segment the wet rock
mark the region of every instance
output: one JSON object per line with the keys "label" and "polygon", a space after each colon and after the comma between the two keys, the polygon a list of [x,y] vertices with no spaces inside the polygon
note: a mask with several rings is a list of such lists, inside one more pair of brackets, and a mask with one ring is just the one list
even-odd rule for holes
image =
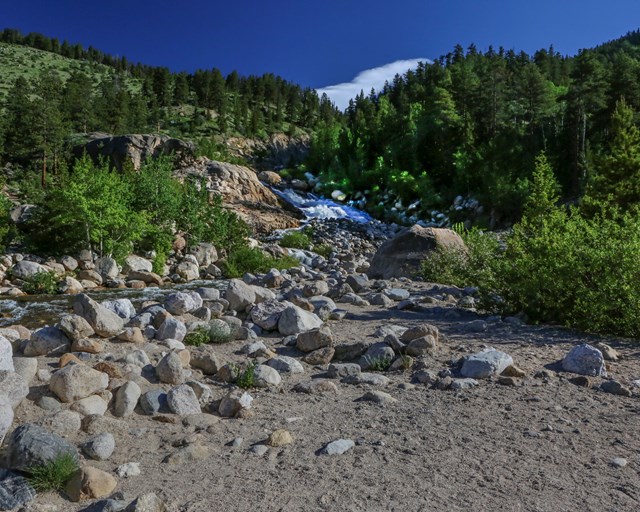
{"label": "wet rock", "polygon": [[572,348],[565,357],[562,362],[562,366],[565,371],[590,376],[601,376],[606,377],[607,375],[603,356],[601,351],[591,345],[585,344],[581,344]]}

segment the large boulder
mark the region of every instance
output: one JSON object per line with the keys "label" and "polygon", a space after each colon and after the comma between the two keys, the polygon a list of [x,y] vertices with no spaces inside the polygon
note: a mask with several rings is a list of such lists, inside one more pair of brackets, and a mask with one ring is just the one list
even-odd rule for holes
{"label": "large boulder", "polygon": [[439,248],[456,250],[466,252],[466,247],[461,237],[450,229],[426,228],[415,225],[410,228],[403,230],[392,239],[382,244],[374,256],[367,274],[372,279],[389,279],[395,277],[414,277],[419,273],[422,262]]}
{"label": "large boulder", "polygon": [[137,315],[135,308],[130,300],[125,298],[124,298],[107,301],[103,301],[101,305],[113,312],[117,314],[122,319],[127,321]]}
{"label": "large boulder", "polygon": [[200,295],[194,292],[175,292],[166,297],[164,304],[166,310],[173,315],[182,315],[186,313],[189,313],[202,306],[203,301]]}
{"label": "large boulder", "polygon": [[115,313],[95,301],[85,294],[81,294],[75,297],[73,305],[73,309],[75,313],[83,317],[91,326],[98,335],[104,337],[110,337],[119,334],[124,328],[124,320]]}
{"label": "large boulder", "polygon": [[[505,353],[490,347],[480,352],[467,357],[464,361],[460,372],[463,377],[473,379],[486,378],[501,374],[505,369],[513,364],[513,360],[511,356]],[[429,335],[424,337],[430,337]]]}
{"label": "large boulder", "polygon": [[243,311],[248,306],[253,304],[256,300],[256,294],[254,289],[243,281],[239,279],[231,279],[229,285],[225,293],[225,298],[229,303],[229,309],[236,311]]}
{"label": "large boulder", "polygon": [[276,300],[268,300],[255,305],[251,310],[251,320],[258,326],[267,331],[272,331],[277,329],[279,320],[282,313],[288,306],[288,305]]}
{"label": "large boulder", "polygon": [[23,352],[25,356],[31,357],[45,355],[60,355],[69,351],[71,344],[69,339],[65,333],[57,327],[53,326],[46,326],[33,333],[29,341],[25,344]]}
{"label": "large boulder", "polygon": [[198,265],[206,267],[218,260],[218,254],[214,245],[209,243],[202,242],[191,248],[190,252],[194,255],[198,263]]}
{"label": "large boulder", "polygon": [[106,389],[109,383],[109,376],[105,373],[93,369],[81,364],[69,364],[52,375],[49,385],[50,390],[63,402],[67,403],[84,398]]}
{"label": "large boulder", "polygon": [[132,271],[141,272],[151,272],[153,268],[152,262],[146,259],[139,256],[134,255],[130,255],[125,258],[123,268],[123,273],[127,274]]}
{"label": "large boulder", "polygon": [[32,467],[42,465],[53,460],[59,456],[67,453],[77,458],[78,455],[76,447],[59,436],[50,432],[39,426],[27,423],[16,428],[8,439],[6,445],[8,448],[8,465],[10,469],[25,471]]}
{"label": "large boulder", "polygon": [[323,322],[318,316],[291,303],[289,303],[287,308],[282,312],[278,321],[278,329],[281,334],[286,335],[290,335],[302,333],[322,326]]}
{"label": "large boulder", "polygon": [[11,371],[0,371],[0,396],[6,397],[10,404],[12,409],[15,409],[25,399],[29,392],[29,387],[27,381],[18,373]]}
{"label": "large boulder", "polygon": [[583,375],[607,377],[604,358],[602,353],[599,349],[587,344],[581,344],[572,348],[565,357],[562,362],[562,366],[565,371]]}
{"label": "large boulder", "polygon": [[23,279],[31,277],[38,273],[43,272],[48,272],[50,269],[38,263],[30,261],[25,260],[21,260],[14,265],[10,270],[11,275],[16,278]]}
{"label": "large boulder", "polygon": [[104,278],[114,278],[118,276],[119,272],[118,264],[114,258],[105,256],[96,260],[95,265],[95,271],[100,274]]}
{"label": "large boulder", "polygon": [[13,360],[13,353],[12,344],[4,336],[0,335],[0,371],[15,371]]}

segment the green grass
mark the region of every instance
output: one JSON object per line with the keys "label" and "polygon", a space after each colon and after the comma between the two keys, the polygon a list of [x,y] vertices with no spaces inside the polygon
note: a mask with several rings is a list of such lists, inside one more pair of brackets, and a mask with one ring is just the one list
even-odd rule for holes
{"label": "green grass", "polygon": [[265,254],[264,252],[257,248],[248,248],[244,247],[237,249],[230,253],[227,259],[222,265],[222,269],[226,277],[231,278],[237,278],[241,277],[246,273],[262,273],[267,272],[273,268],[280,270],[286,269],[300,265],[298,260],[290,256],[285,256],[278,258],[274,258]]}
{"label": "green grass", "polygon": [[392,363],[392,358],[388,357],[365,357],[365,360],[369,366],[369,370],[374,371],[378,371],[380,372],[388,370]]}
{"label": "green grass", "polygon": [[76,456],[71,453],[64,453],[59,455],[50,461],[41,465],[31,467],[26,471],[29,473],[28,480],[35,490],[39,492],[56,491],[63,490],[65,486],[72,476],[79,468]]}
{"label": "green grass", "polygon": [[329,259],[330,256],[333,251],[334,253],[334,248],[330,245],[325,243],[325,244],[314,245],[312,250],[317,254],[324,257],[325,259]]}
{"label": "green grass", "polygon": [[[21,76],[28,80],[36,78],[42,70],[52,70],[57,72],[62,82],[66,81],[73,71],[81,71],[93,78],[96,88],[102,80],[111,76],[113,69],[105,65],[72,59],[61,55],[20,45],[13,45],[5,43],[0,43],[0,100],[4,98],[13,85],[16,79]],[[126,83],[131,92],[138,92],[141,88],[141,83],[138,79],[129,78]]]}
{"label": "green grass", "polygon": [[292,231],[285,234],[280,241],[280,246],[288,248],[302,249],[306,250],[310,248],[312,242],[310,238],[304,232],[300,231]]}

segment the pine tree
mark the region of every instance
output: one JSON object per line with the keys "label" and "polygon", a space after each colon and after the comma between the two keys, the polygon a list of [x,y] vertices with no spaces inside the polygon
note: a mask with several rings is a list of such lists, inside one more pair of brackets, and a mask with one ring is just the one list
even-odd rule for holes
{"label": "pine tree", "polygon": [[608,152],[595,159],[595,171],[590,180],[583,202],[585,211],[590,213],[609,207],[618,208],[625,212],[640,205],[640,131],[634,122],[634,114],[623,98],[617,104],[612,117],[611,128],[611,134]]}
{"label": "pine tree", "polygon": [[529,196],[525,204],[523,218],[530,222],[537,222],[556,209],[559,198],[560,188],[554,175],[553,169],[548,161],[546,154],[543,152],[536,157],[535,164],[535,168],[532,177],[532,183]]}

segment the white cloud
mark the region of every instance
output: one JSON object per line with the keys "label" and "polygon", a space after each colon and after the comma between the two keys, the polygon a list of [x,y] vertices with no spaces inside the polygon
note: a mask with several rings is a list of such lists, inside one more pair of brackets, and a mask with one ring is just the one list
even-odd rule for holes
{"label": "white cloud", "polygon": [[361,89],[367,96],[373,87],[377,92],[383,88],[385,81],[391,82],[397,73],[402,75],[410,69],[416,68],[419,62],[432,63],[430,59],[423,58],[415,59],[400,60],[375,68],[362,71],[350,82],[346,82],[317,89],[317,92],[320,97],[324,92],[334,102],[337,107],[343,110],[348,106],[349,100],[354,98],[360,94]]}

